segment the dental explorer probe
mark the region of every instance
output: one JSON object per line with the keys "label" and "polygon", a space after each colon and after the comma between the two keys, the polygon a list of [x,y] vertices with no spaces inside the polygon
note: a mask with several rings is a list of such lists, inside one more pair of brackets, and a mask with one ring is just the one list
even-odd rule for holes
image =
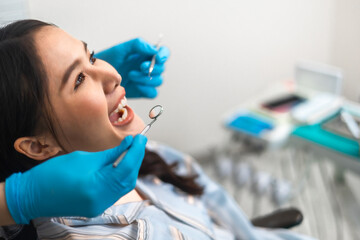
{"label": "dental explorer probe", "polygon": [[[155,61],[156,57],[156,53],[155,55],[152,56],[154,57],[152,57],[149,69],[148,78],[149,76],[151,81],[151,74],[154,68],[156,60]],[[164,34],[159,34],[159,38],[158,41],[155,46],[158,51],[160,49],[160,45],[163,35]]]}
{"label": "dental explorer probe", "polygon": [[[152,125],[162,113],[163,111],[163,107],[160,105],[155,105],[149,112],[149,116],[152,120],[153,119],[150,123],[146,125],[144,129],[141,131],[140,135],[145,135],[151,127]],[[128,151],[128,149],[127,148],[117,159],[113,164],[113,167],[116,168],[117,166],[122,160]]]}
{"label": "dental explorer probe", "polygon": [[360,129],[358,125],[355,120],[349,112],[342,110],[340,113],[341,120],[345,123],[348,129],[351,133],[354,138],[356,139],[360,139]]}

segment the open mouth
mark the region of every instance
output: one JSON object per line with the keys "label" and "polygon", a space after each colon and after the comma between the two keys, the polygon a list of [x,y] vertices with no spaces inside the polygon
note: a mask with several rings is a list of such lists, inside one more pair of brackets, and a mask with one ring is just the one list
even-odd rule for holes
{"label": "open mouth", "polygon": [[126,123],[130,122],[133,117],[133,113],[130,107],[127,106],[127,99],[124,97],[120,102],[115,110],[110,114],[109,118],[111,123],[118,126],[128,124]]}

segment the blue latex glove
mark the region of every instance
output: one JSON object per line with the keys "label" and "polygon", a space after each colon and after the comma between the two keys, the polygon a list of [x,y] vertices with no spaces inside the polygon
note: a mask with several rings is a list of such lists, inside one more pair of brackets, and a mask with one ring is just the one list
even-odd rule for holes
{"label": "blue latex glove", "polygon": [[[6,180],[5,191],[6,199],[9,210],[14,220],[18,224],[27,224],[30,220],[38,217],[55,216],[78,216],[93,217],[100,214],[114,203],[121,197],[130,191],[135,188],[137,177],[144,154],[147,137],[140,135],[134,137],[130,136],[126,137],[119,146],[105,151],[92,153],[88,152],[78,151],[51,159],[35,167],[24,173],[17,173],[12,175]],[[116,169],[111,165],[121,153],[131,145],[130,149]]]}
{"label": "blue latex glove", "polygon": [[[164,64],[169,56],[169,51],[167,47],[162,47],[158,50],[152,45],[151,45],[140,38],[137,38],[117,45],[95,54],[95,57],[108,62],[117,70],[122,77],[121,85],[126,89],[126,97],[131,98],[143,97],[148,98],[155,98],[157,95],[156,87],[160,86],[163,80],[161,75],[165,69]],[[156,63],[152,73],[151,74],[152,80],[148,76],[151,58],[156,54]]]}

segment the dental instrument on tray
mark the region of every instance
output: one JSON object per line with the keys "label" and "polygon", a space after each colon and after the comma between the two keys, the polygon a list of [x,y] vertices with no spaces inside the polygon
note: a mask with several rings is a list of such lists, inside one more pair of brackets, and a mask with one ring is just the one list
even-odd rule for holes
{"label": "dental instrument on tray", "polygon": [[[162,113],[163,111],[163,107],[160,105],[155,105],[149,112],[149,116],[152,120],[153,119],[150,123],[146,125],[144,129],[142,130],[140,134],[143,135],[145,135],[151,127],[152,125]],[[121,154],[113,164],[113,166],[114,168],[118,166],[118,165],[122,160],[128,151],[128,149]]]}
{"label": "dental instrument on tray", "polygon": [[346,111],[342,110],[340,114],[341,118],[341,119],[346,125],[349,130],[353,136],[354,137],[357,139],[359,139],[360,137],[360,130],[358,126],[358,125],[354,119],[351,114]]}
{"label": "dental instrument on tray", "polygon": [[[156,59],[156,55],[152,55],[154,56],[152,57],[149,69],[148,78],[149,76],[151,81],[151,74],[154,68],[156,60],[154,59]],[[159,34],[159,38],[157,44],[155,46],[158,51],[160,49],[160,45],[163,35],[164,34]]]}

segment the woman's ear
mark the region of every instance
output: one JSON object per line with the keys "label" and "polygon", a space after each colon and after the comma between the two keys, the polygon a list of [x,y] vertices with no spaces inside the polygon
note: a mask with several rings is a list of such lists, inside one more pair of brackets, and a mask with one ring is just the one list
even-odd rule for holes
{"label": "woman's ear", "polygon": [[53,141],[47,141],[50,140],[44,137],[36,136],[32,137],[22,137],[17,139],[14,144],[14,147],[18,152],[23,154],[32,159],[37,160],[45,160],[52,157],[57,155],[62,149]]}

